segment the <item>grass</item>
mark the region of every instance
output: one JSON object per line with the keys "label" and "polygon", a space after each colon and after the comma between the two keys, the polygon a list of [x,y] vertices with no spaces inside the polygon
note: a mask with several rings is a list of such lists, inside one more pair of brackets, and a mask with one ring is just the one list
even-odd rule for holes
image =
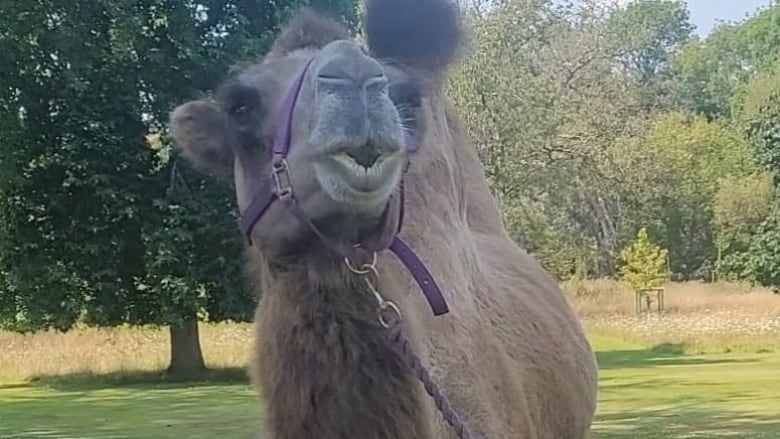
{"label": "grass", "polygon": [[622,342],[603,334],[591,334],[590,338],[596,348],[600,366],[600,391],[597,421],[594,427],[594,439],[627,439],[716,438],[729,437],[751,439],[780,437],[780,401],[777,396],[780,392],[780,354],[726,354],[686,355],[681,344],[664,344],[648,348]]}
{"label": "grass", "polygon": [[93,381],[82,388],[78,385],[60,386],[29,384],[0,386],[0,438],[53,438],[114,439],[125,438],[166,439],[181,438],[204,439],[218,437],[233,439],[251,439],[259,408],[257,397],[246,384],[173,385],[169,384],[110,387],[101,388]]}
{"label": "grass", "polygon": [[780,295],[773,294],[768,290],[735,283],[704,283],[698,282],[672,283],[665,288],[664,299],[665,305],[663,314],[652,314],[639,318],[635,315],[633,294],[626,285],[614,281],[600,280],[588,282],[571,282],[563,285],[570,302],[590,332],[609,333],[620,339],[643,345],[653,345],[671,342],[682,344],[686,353],[697,354],[746,353],[760,353],[780,351]]}
{"label": "grass", "polygon": [[[169,355],[168,334],[166,330],[150,328],[138,329],[122,327],[104,329],[82,328],[65,333],[50,331],[21,335],[0,332],[0,382],[32,380],[39,377],[73,375],[110,375],[117,379],[134,373],[161,370],[167,366]],[[249,359],[252,334],[251,325],[219,324],[209,324],[200,326],[201,344],[208,367],[217,369],[243,367]]]}
{"label": "grass", "polygon": [[[780,297],[739,285],[673,284],[667,291],[667,314],[643,319],[634,318],[630,292],[617,283],[601,282],[565,286],[573,305],[583,318],[601,368],[599,406],[593,439],[747,438],[780,438],[780,329],[772,323],[780,314]],[[167,333],[163,330],[122,328],[108,330],[82,329],[65,334],[46,332],[24,336],[0,333],[0,439],[23,438],[143,439],[191,438],[254,439],[261,403],[245,378],[243,367],[248,359],[251,340],[250,325],[203,325],[201,332],[204,355],[214,372],[198,383],[178,383],[158,372],[167,362]]]}

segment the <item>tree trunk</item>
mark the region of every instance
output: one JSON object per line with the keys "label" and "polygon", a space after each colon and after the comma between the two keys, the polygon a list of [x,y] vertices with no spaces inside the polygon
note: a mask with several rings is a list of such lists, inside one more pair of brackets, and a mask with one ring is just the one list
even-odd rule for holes
{"label": "tree trunk", "polygon": [[168,371],[175,375],[183,377],[194,377],[205,371],[205,364],[202,353],[199,338],[198,323],[196,319],[186,321],[180,325],[174,324],[170,326],[171,359]]}

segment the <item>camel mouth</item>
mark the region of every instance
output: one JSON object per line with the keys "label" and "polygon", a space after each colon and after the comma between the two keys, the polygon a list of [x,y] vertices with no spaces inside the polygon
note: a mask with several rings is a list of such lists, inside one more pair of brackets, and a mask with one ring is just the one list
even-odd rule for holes
{"label": "camel mouth", "polygon": [[314,173],[321,187],[329,196],[333,200],[357,209],[356,213],[365,210],[373,210],[383,205],[389,198],[400,179],[402,168],[402,155],[365,147],[358,149],[341,149],[336,152],[324,156],[314,164]]}
{"label": "camel mouth", "polygon": [[372,148],[362,148],[354,150],[347,150],[343,152],[356,163],[361,166],[367,170],[373,169],[373,167],[381,157],[381,154]]}
{"label": "camel mouth", "polygon": [[394,180],[393,176],[395,172],[393,164],[393,155],[383,154],[368,148],[364,148],[360,150],[344,151],[330,156],[334,168],[351,188],[358,192],[371,193],[378,191],[390,181]]}

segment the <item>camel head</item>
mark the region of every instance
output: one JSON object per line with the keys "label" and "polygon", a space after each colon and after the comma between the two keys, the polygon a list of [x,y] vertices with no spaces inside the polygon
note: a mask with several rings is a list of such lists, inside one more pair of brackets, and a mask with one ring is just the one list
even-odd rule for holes
{"label": "camel head", "polygon": [[[219,87],[214,99],[194,100],[177,107],[171,114],[171,134],[184,156],[202,171],[233,178],[239,210],[244,214],[258,194],[268,189],[268,184],[279,184],[291,189],[302,214],[323,234],[350,243],[388,222],[385,217],[399,210],[390,204],[398,198],[399,185],[411,155],[416,153],[426,135],[426,94],[438,83],[437,79],[455,55],[460,35],[456,7],[442,0],[367,0],[364,22],[367,46],[352,38],[345,27],[308,9],[301,11],[290,22],[261,61],[236,74]],[[276,254],[306,250],[315,239],[310,227],[295,218],[281,202],[272,203],[248,232],[264,253]],[[278,150],[285,150],[284,164],[279,158]],[[282,183],[273,183],[275,173]]]}

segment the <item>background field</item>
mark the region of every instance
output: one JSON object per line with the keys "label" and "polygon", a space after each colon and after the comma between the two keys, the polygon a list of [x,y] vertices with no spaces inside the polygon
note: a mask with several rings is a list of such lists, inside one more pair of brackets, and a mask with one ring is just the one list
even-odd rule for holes
{"label": "background field", "polygon": [[[780,296],[738,284],[671,284],[666,292],[667,314],[638,320],[633,314],[632,294],[619,283],[602,281],[565,284],[573,305],[584,320],[601,366],[600,401],[594,439],[662,438],[780,438],[780,303]],[[167,364],[167,332],[161,330],[121,328],[109,330],[84,329],[66,334],[42,333],[27,336],[0,334],[0,438],[194,438],[250,439],[261,404],[244,377],[242,367],[248,358],[252,329],[247,325],[205,325],[201,332],[204,352],[210,367],[216,369],[208,380],[194,384],[173,382],[156,372]]]}

